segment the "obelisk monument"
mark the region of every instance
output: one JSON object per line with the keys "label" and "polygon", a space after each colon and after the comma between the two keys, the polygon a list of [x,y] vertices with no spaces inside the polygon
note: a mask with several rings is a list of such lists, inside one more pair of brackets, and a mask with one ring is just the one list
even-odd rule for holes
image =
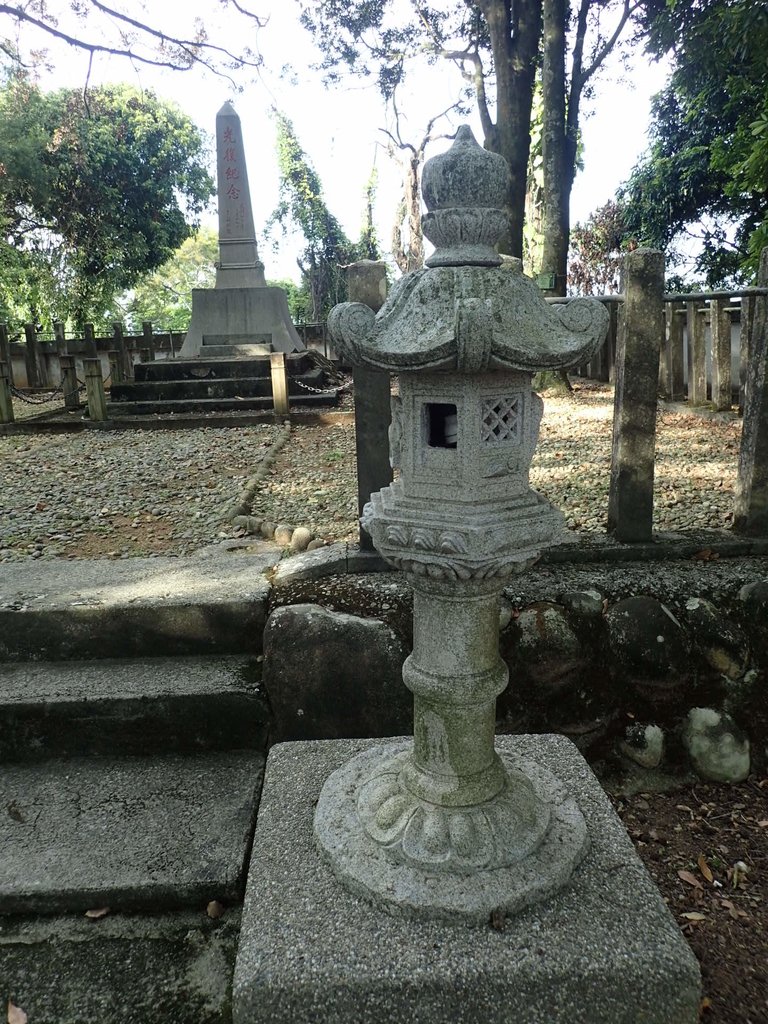
{"label": "obelisk monument", "polygon": [[285,294],[281,288],[266,285],[263,263],[259,260],[240,120],[231,103],[227,101],[217,114],[216,123],[219,250],[215,287],[211,289],[192,289],[192,319],[179,358],[220,358],[244,357],[278,351],[287,353],[302,350],[304,346],[291,321]]}
{"label": "obelisk monument", "polygon": [[219,245],[219,263],[217,267],[216,288],[262,288],[266,286],[263,263],[259,259],[252,210],[240,121],[231,103],[227,100],[216,116]]}

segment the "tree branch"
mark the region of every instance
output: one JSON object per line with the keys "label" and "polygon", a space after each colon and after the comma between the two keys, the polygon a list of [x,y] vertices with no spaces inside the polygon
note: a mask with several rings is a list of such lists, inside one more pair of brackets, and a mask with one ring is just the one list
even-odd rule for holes
{"label": "tree branch", "polygon": [[[93,56],[99,53],[130,59],[146,65],[181,71],[186,70],[194,63],[198,63],[215,73],[232,81],[231,77],[213,62],[218,57],[236,64],[257,68],[261,66],[262,58],[251,59],[248,50],[241,54],[236,54],[223,47],[201,40],[189,40],[170,36],[108,7],[99,0],[90,0],[91,5],[103,13],[135,28],[164,45],[175,47],[181,52],[179,56],[168,55],[164,58],[156,56],[143,55],[129,46],[113,46],[89,41],[61,30],[51,23],[34,16],[22,7],[0,2],[0,16],[6,15],[21,23],[29,24],[50,36]],[[247,16],[257,18],[249,12],[242,11]],[[235,0],[223,0],[230,3]]]}
{"label": "tree branch", "polygon": [[598,52],[596,56],[588,68],[583,72],[582,79],[582,87],[596,72],[601,66],[610,52],[614,47],[626,24],[629,18],[640,6],[640,0],[636,0],[631,5],[629,0],[624,0],[623,10],[618,23],[613,33]]}

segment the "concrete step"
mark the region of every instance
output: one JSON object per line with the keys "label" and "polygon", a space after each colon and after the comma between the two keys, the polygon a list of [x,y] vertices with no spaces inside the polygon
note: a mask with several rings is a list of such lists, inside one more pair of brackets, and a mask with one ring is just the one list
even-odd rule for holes
{"label": "concrete step", "polygon": [[[134,365],[135,381],[146,381],[198,379],[212,376],[218,378],[257,377],[270,378],[270,356],[265,355],[248,358],[218,358],[208,354],[198,358],[187,360],[178,359],[156,360]],[[289,374],[294,375],[309,371],[314,365],[312,357],[306,352],[286,355],[286,362]]]}
{"label": "concrete step", "polygon": [[[162,401],[135,401],[107,402],[108,417],[143,416],[156,414],[193,413],[201,414],[216,411],[231,411],[236,412],[271,409],[273,403],[271,394],[264,397],[179,399]],[[334,406],[337,402],[337,393],[335,389],[328,394],[314,394],[310,392],[303,394],[291,395],[290,404],[295,407],[308,406]]]}
{"label": "concrete step", "polygon": [[194,557],[30,561],[8,562],[0,566],[0,661],[52,660],[229,654],[258,654],[261,650],[270,586],[265,574],[280,561],[281,551],[263,544],[260,551],[240,559],[217,546]]}
{"label": "concrete step", "polygon": [[212,921],[202,910],[132,914],[111,913],[95,921],[80,915],[6,917],[0,924],[0,1001],[3,1021],[8,998],[26,1013],[30,1024],[219,1024],[231,1024],[231,981],[237,946],[240,915],[238,908],[228,908],[223,917]]}
{"label": "concrete step", "polygon": [[[270,376],[248,377],[225,377],[209,375],[201,378],[153,381],[146,380],[113,384],[110,389],[110,400],[114,401],[168,401],[180,399],[238,399],[258,397],[268,397],[271,405],[272,385]],[[302,385],[320,389],[326,389],[325,373],[317,367],[304,373],[289,377],[289,393],[299,395],[302,391]]]}
{"label": "concrete step", "polygon": [[266,699],[259,690],[260,665],[255,658],[229,657],[200,657],[56,662],[0,663],[0,762],[27,762],[62,756],[174,753],[235,749],[265,749],[270,716]]}
{"label": "concrete step", "polygon": [[264,762],[263,755],[251,751],[144,758],[80,758],[52,760],[38,764],[4,766],[0,779],[0,914],[79,912],[106,907],[116,911],[204,908],[211,899],[224,903],[242,899],[245,865],[250,846]]}

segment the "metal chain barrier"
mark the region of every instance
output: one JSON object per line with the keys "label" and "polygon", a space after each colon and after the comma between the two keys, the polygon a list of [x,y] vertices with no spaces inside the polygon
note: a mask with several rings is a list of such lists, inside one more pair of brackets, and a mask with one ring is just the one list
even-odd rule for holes
{"label": "metal chain barrier", "polygon": [[63,382],[45,396],[28,396],[21,392],[14,386],[10,388],[12,395],[27,404],[34,405],[50,404],[58,394],[63,393]]}
{"label": "metal chain barrier", "polygon": [[298,386],[310,392],[317,394],[334,394],[351,386],[353,382],[352,378],[347,379],[343,383],[329,389],[320,389],[307,385],[296,378],[291,378]]}

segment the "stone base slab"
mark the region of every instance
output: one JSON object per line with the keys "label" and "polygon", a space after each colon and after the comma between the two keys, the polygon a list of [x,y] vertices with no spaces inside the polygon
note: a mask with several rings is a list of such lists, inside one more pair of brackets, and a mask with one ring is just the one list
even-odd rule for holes
{"label": "stone base slab", "polygon": [[313,814],[322,785],[329,774],[376,741],[350,740],[278,744],[270,753],[254,843],[233,991],[233,1024],[282,1024],[287,1021],[321,1024],[481,1024],[694,1024],[698,1015],[700,980],[697,964],[591,770],[570,741],[558,736],[498,737],[496,748],[537,761],[561,780],[576,799],[590,829],[591,849],[569,886],[547,902],[483,928],[390,916],[343,888],[318,853],[313,838]]}

